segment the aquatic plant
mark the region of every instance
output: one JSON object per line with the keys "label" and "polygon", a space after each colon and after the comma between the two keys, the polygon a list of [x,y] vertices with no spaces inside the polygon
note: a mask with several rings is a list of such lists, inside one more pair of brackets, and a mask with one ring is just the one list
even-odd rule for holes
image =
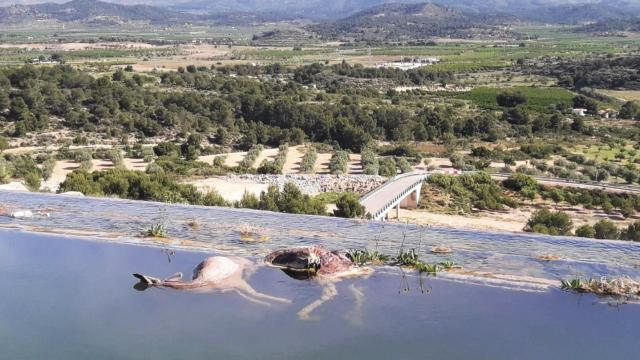
{"label": "aquatic plant", "polygon": [[598,279],[590,279],[586,280],[578,278],[561,281],[561,289],[566,290],[583,293],[592,293],[599,296],[626,297],[631,297],[636,298],[640,297],[640,282],[639,282],[627,277],[623,277],[614,279],[609,279],[605,277]]}
{"label": "aquatic plant", "polygon": [[416,252],[415,249],[413,249],[406,251],[403,249],[401,249],[398,255],[395,259],[395,263],[398,265],[403,266],[414,266],[418,263],[420,262],[420,261]]}
{"label": "aquatic plant", "polygon": [[419,273],[436,274],[438,271],[438,265],[434,264],[429,264],[418,261],[413,265]]}
{"label": "aquatic plant", "polygon": [[389,256],[381,253],[376,250],[372,251],[366,249],[361,250],[351,250],[347,251],[346,256],[353,261],[356,265],[360,266],[365,265],[371,263],[377,264],[381,264],[387,262],[390,258]]}
{"label": "aquatic plant", "polygon": [[440,262],[438,265],[443,268],[443,269],[448,271],[453,269],[460,268],[460,266],[455,264],[453,261],[442,261],[444,262]]}
{"label": "aquatic plant", "polygon": [[161,223],[158,223],[153,225],[148,229],[147,229],[143,232],[143,236],[148,237],[162,238],[166,238],[167,236],[166,229],[165,225]]}

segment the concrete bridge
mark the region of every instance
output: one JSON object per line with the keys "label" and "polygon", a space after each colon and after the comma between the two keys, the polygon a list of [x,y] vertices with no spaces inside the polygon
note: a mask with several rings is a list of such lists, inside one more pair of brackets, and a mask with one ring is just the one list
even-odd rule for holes
{"label": "concrete bridge", "polygon": [[400,207],[404,208],[413,209],[417,208],[420,197],[420,194],[423,181],[429,176],[429,173],[423,172],[411,172],[413,173],[401,174],[391,179],[381,186],[361,197],[360,202],[365,208],[367,214],[369,214],[373,220],[383,220],[388,218],[390,212],[395,208],[397,217]]}

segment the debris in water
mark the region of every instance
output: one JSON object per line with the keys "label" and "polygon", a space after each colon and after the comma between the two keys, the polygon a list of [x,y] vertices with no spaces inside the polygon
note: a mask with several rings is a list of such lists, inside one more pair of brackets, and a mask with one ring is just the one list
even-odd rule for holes
{"label": "debris in water", "polygon": [[549,254],[539,255],[538,258],[539,260],[548,261],[554,261],[561,260],[561,257],[555,255]]}
{"label": "debris in water", "polygon": [[448,254],[452,252],[452,249],[448,247],[444,246],[434,246],[436,247],[432,247],[431,252],[435,254]]}

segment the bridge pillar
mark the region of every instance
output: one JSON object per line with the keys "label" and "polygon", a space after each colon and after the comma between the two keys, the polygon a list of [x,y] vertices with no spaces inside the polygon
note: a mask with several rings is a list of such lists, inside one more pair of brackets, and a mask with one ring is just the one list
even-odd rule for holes
{"label": "bridge pillar", "polygon": [[420,197],[420,192],[421,190],[419,186],[415,190],[410,193],[400,202],[400,206],[403,208],[408,209],[416,209],[418,206],[419,201]]}

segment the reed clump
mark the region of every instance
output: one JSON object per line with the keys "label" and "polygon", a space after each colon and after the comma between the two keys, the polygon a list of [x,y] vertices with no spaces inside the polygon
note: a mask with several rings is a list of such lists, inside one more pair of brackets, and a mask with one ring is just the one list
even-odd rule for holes
{"label": "reed clump", "polygon": [[426,263],[419,259],[419,257],[414,249],[406,251],[403,249],[401,249],[398,255],[394,260],[394,265],[404,266],[409,267],[415,268],[419,273],[426,273],[431,275],[435,275],[438,271],[443,270],[449,271],[451,270],[458,269],[461,267],[454,265],[456,264],[450,261],[443,262],[436,264],[432,264]]}
{"label": "reed clump", "polygon": [[166,227],[163,223],[158,223],[153,225],[149,228],[143,231],[142,235],[145,237],[162,238],[166,238],[167,236]]}
{"label": "reed clump", "polygon": [[580,293],[591,293],[600,296],[625,297],[630,298],[640,298],[640,282],[634,280],[628,277],[624,277],[612,279],[603,277],[598,279],[586,279],[576,278],[568,280],[562,280],[561,287],[564,290],[572,291]]}
{"label": "reed clump", "polygon": [[381,253],[376,250],[372,251],[366,249],[361,250],[351,250],[347,251],[346,256],[353,261],[356,265],[361,266],[369,264],[378,265],[382,265],[388,262],[390,258],[389,256]]}

